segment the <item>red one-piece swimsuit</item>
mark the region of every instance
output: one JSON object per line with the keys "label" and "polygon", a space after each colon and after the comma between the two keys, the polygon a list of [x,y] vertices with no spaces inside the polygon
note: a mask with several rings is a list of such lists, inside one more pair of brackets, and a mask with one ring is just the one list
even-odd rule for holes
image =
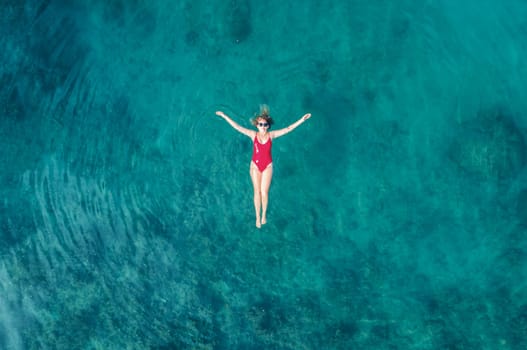
{"label": "red one-piece swimsuit", "polygon": [[253,153],[252,160],[258,168],[260,172],[263,172],[272,162],[271,150],[272,146],[272,141],[270,136],[267,141],[263,144],[258,141],[258,137],[255,135],[253,146]]}

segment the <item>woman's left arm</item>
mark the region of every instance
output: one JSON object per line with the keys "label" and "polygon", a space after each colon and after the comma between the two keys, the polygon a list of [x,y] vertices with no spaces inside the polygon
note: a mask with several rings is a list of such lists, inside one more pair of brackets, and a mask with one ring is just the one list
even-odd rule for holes
{"label": "woman's left arm", "polygon": [[289,126],[285,128],[273,131],[270,132],[270,136],[273,138],[277,138],[282,136],[292,131],[305,121],[311,117],[311,113],[307,113],[294,123]]}

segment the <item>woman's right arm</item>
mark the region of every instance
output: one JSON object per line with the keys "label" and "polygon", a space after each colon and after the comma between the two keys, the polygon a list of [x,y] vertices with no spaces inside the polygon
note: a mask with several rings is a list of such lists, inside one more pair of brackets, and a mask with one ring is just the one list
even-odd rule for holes
{"label": "woman's right arm", "polygon": [[220,116],[222,118],[226,121],[236,130],[252,139],[255,135],[255,131],[245,128],[241,126],[231,119],[231,118],[221,111],[216,111],[216,115]]}

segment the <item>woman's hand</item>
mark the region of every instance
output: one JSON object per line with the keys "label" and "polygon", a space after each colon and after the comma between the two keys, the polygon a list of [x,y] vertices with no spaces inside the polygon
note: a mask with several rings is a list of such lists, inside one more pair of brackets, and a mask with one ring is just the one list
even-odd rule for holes
{"label": "woman's hand", "polygon": [[224,118],[227,116],[221,111],[216,111],[215,115],[216,113],[216,115],[221,117]]}
{"label": "woman's hand", "polygon": [[310,115],[312,114],[309,113],[305,114],[302,118],[303,122],[304,121],[310,118],[312,116]]}

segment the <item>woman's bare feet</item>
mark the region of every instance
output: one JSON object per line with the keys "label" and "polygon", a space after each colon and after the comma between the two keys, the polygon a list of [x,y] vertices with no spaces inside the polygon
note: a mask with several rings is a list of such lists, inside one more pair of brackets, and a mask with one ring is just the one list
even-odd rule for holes
{"label": "woman's bare feet", "polygon": [[266,217],[263,217],[261,221],[261,225],[262,225],[266,224],[267,220],[266,222]]}
{"label": "woman's bare feet", "polygon": [[260,218],[257,218],[256,221],[256,226],[257,228],[261,228],[261,223]]}

